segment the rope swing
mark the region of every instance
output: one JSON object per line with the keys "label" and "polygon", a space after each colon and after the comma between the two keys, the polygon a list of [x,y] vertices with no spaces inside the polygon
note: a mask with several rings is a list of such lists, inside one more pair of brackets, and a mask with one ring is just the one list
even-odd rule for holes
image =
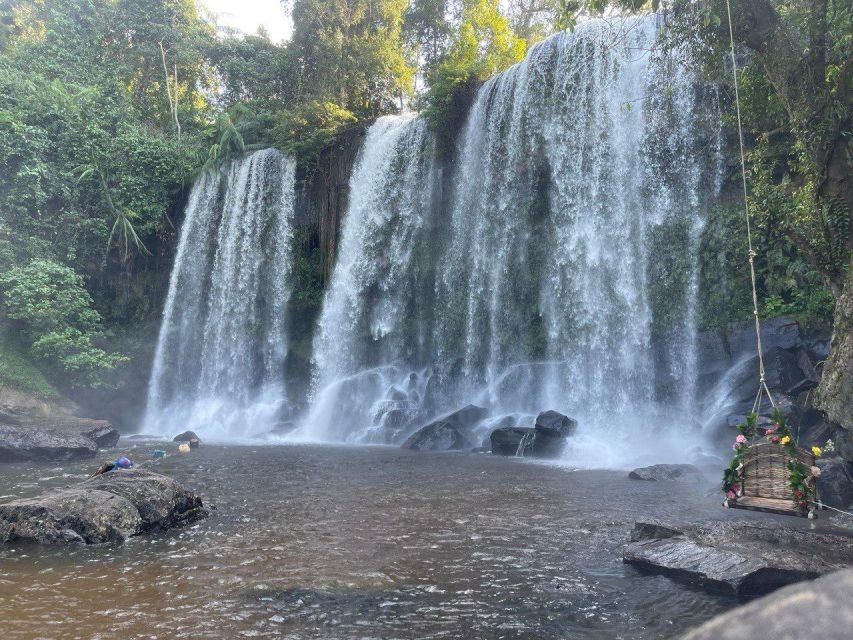
{"label": "rope swing", "polygon": [[760,409],[762,396],[766,395],[772,407],[777,408],[766,381],[760,326],[760,322],[754,260],[756,253],[753,248],[751,233],[751,229],[743,136],[738,83],[738,72],[733,33],[733,24],[730,4],[730,0],[726,0],[726,4],[730,39],[730,50],[734,87],[742,183],[744,207],[748,245],[748,258],[751,280],[753,308],[759,369],[759,385],[752,411],[757,414]]}
{"label": "rope swing", "polygon": [[[816,479],[821,470],[816,466],[816,457],[822,453],[820,447],[812,447],[811,452],[800,449],[779,409],[767,384],[763,352],[754,260],[756,255],[752,241],[738,75],[730,0],[726,0],[737,125],[750,274],[758,363],[759,383],[751,413],[743,424],[738,425],[739,434],[733,443],[734,457],[723,475],[723,490],[726,496],[722,506],[788,515],[805,516],[816,519],[818,509],[823,508],[817,492]],[[759,425],[758,417],[765,395],[773,409],[771,425]]]}

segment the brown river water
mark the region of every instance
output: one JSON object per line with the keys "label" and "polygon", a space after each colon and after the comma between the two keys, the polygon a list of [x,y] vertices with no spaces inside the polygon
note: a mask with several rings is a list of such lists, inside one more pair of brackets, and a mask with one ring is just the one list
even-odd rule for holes
{"label": "brown river water", "polygon": [[[376,447],[206,445],[190,454],[171,456],[150,465],[197,490],[211,509],[211,517],[187,529],[132,539],[123,546],[9,547],[0,549],[0,637],[6,640],[44,638],[231,638],[254,637],[305,639],[560,638],[672,638],[737,603],[639,572],[621,562],[621,551],[636,518],[655,517],[695,520],[733,516],[719,507],[719,495],[711,488],[629,480],[625,471],[580,471],[475,453],[428,454]],[[0,502],[75,482],[98,465],[92,462],[62,466],[10,464],[0,466]],[[138,442],[125,451],[138,460],[145,459],[155,444]]]}

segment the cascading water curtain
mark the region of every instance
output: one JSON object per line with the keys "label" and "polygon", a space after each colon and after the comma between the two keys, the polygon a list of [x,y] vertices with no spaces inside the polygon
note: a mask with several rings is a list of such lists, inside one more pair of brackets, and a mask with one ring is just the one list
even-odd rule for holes
{"label": "cascading water curtain", "polygon": [[206,437],[237,438],[261,434],[288,413],[283,371],[287,348],[285,317],[290,291],[291,253],[295,171],[294,161],[273,150],[262,150],[233,161],[227,169],[202,175],[194,186],[186,210],[152,370],[144,432],[166,434],[186,429],[197,430]]}
{"label": "cascading water curtain", "polygon": [[[487,408],[492,417],[529,415],[555,408],[581,421],[575,451],[583,464],[617,464],[643,441],[660,450],[683,451],[695,386],[697,251],[704,210],[719,188],[721,139],[715,92],[700,85],[676,52],[656,53],[657,17],[590,21],[538,43],[523,62],[483,84],[461,134],[451,178],[443,180],[424,121],[410,116],[380,120],[370,130],[351,182],[351,201],[342,232],[340,251],[315,342],[316,384],[312,410],[303,422],[302,435],[331,440],[398,442],[428,418],[471,402]],[[450,184],[451,194],[440,198],[441,185]]]}
{"label": "cascading water curtain", "polygon": [[300,435],[325,440],[351,440],[391,442],[400,429],[419,418],[426,372],[411,370],[408,364],[429,359],[428,340],[433,322],[428,298],[432,285],[432,209],[435,166],[432,141],[424,120],[408,115],[381,117],[370,129],[350,179],[350,201],[342,230],[338,259],[325,300],[315,339],[314,354],[316,395]]}

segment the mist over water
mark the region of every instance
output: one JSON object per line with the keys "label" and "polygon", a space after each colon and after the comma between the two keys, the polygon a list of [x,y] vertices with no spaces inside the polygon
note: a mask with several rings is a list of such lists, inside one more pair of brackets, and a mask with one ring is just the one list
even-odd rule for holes
{"label": "mist over water", "polygon": [[715,93],[692,76],[676,53],[662,56],[655,49],[659,19],[654,17],[591,21],[537,44],[524,61],[483,84],[461,134],[452,169],[437,161],[436,143],[422,119],[410,115],[382,118],[371,127],[350,182],[350,204],[342,230],[340,250],[314,341],[314,402],[295,437],[331,441],[397,443],[428,419],[472,402],[488,409],[491,417],[480,428],[484,437],[497,419],[508,414],[530,427],[535,413],[552,408],[578,419],[581,426],[566,459],[588,466],[614,466],[642,457],[641,439],[659,459],[678,458],[699,429],[693,429],[696,377],[697,250],[704,212],[719,188],[722,141]]}
{"label": "mist over water", "polygon": [[274,150],[263,150],[241,157],[222,170],[204,174],[194,185],[185,215],[154,360],[143,431],[168,435],[187,429],[197,429],[212,438],[239,438],[262,433],[288,409],[283,367],[287,351],[285,310],[290,294],[291,248],[295,173],[295,162]]}

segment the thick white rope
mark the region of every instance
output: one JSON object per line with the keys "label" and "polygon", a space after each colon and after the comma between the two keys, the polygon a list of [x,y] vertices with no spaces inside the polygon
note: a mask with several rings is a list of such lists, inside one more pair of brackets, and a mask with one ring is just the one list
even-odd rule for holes
{"label": "thick white rope", "polygon": [[754,259],[756,254],[752,245],[747,183],[744,146],[738,84],[738,76],[730,1],[726,0],[726,5],[730,38],[732,67],[734,86],[742,180],[744,203],[748,244],[748,257],[751,279],[753,310],[755,324],[759,370],[759,387],[753,412],[759,411],[761,404],[761,397],[764,392],[772,406],[776,407],[775,403],[766,382],[760,326]]}

